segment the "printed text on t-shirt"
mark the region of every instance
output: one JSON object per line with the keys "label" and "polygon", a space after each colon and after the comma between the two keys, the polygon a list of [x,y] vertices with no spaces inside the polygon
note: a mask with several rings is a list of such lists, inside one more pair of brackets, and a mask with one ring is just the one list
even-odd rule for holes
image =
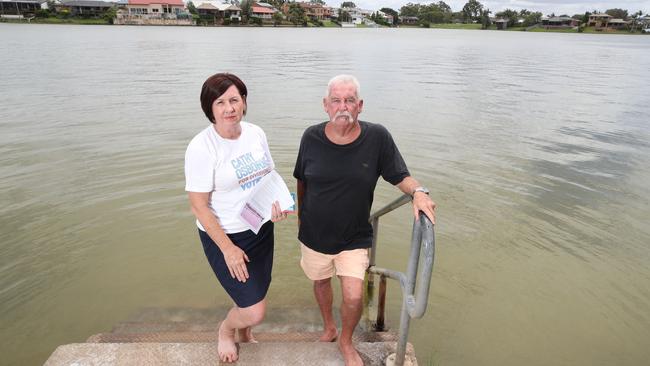
{"label": "printed text on t-shirt", "polygon": [[269,163],[269,159],[266,154],[260,159],[256,160],[251,152],[249,152],[231,160],[231,164],[235,170],[240,185],[243,190],[252,188],[261,178],[263,176],[272,170]]}

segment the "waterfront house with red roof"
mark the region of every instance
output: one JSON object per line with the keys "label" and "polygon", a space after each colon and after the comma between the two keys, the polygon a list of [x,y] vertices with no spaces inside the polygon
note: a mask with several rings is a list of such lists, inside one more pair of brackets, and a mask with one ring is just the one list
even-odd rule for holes
{"label": "waterfront house with red roof", "polygon": [[250,12],[252,17],[261,18],[261,19],[272,20],[272,15],[279,11],[271,5],[267,3],[262,3],[254,2],[251,6]]}

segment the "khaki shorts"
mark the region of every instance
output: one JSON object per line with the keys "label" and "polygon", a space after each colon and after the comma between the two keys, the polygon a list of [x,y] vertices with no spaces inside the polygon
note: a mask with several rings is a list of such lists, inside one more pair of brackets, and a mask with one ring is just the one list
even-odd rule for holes
{"label": "khaki shorts", "polygon": [[336,272],[336,276],[346,276],[358,278],[364,280],[366,270],[369,264],[368,249],[358,249],[343,251],[334,255],[320,253],[313,250],[301,243],[301,257],[300,264],[307,277],[312,281],[321,280],[333,277]]}

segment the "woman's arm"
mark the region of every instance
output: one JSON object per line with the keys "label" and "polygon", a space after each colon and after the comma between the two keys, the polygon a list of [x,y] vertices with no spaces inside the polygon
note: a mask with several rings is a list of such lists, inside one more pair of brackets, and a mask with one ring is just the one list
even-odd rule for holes
{"label": "woman's arm", "polygon": [[222,228],[217,219],[209,208],[210,192],[188,192],[190,202],[192,211],[210,237],[217,245],[222,252],[230,273],[232,277],[237,279],[242,282],[246,282],[249,276],[245,263],[250,261],[243,250],[233,244]]}

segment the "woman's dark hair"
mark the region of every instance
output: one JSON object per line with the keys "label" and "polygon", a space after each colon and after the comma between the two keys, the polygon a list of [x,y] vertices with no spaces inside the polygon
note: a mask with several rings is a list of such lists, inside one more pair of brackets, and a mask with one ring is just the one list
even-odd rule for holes
{"label": "woman's dark hair", "polygon": [[[246,105],[247,88],[243,82],[235,75],[227,73],[219,73],[209,77],[203,84],[200,97],[202,110],[211,123],[215,123],[214,116],[212,110],[212,106],[215,100],[225,93],[232,85],[235,85],[243,99],[243,100]],[[244,114],[246,114],[246,106],[244,109]]]}

